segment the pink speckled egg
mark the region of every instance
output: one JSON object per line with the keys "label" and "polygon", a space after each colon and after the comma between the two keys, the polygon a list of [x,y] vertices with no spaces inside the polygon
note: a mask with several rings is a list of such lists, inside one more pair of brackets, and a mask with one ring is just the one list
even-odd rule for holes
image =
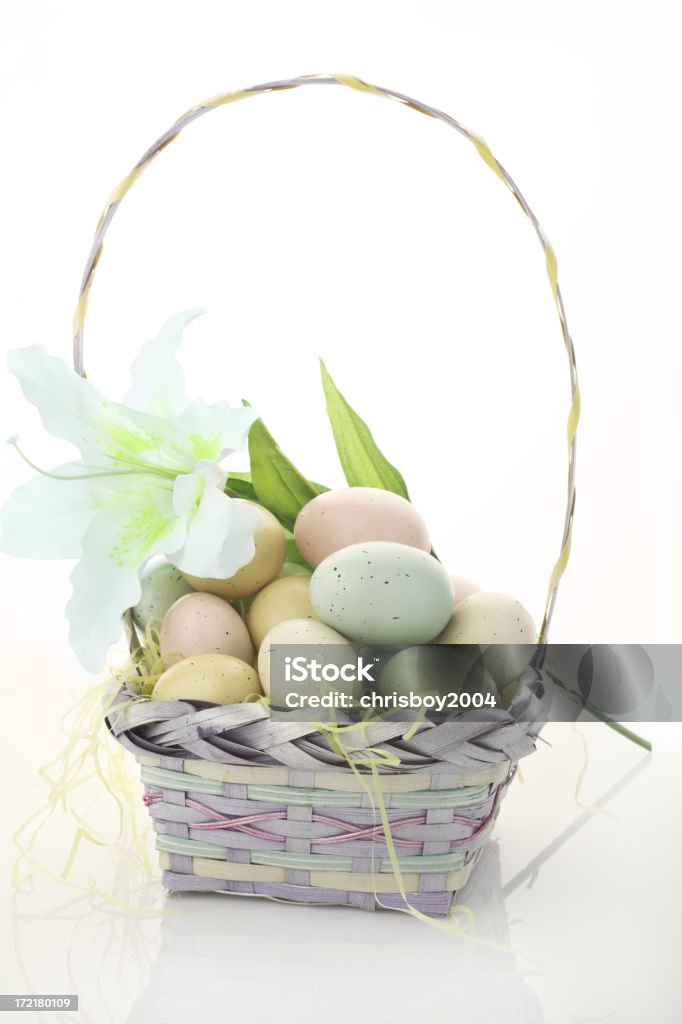
{"label": "pink speckled egg", "polygon": [[247,627],[235,609],[220,597],[206,593],[193,593],[182,597],[173,604],[164,617],[160,633],[160,650],[167,668],[186,658],[206,654],[224,654],[251,664],[254,658],[254,650]]}
{"label": "pink speckled egg", "polygon": [[459,603],[475,593],[480,592],[480,587],[467,578],[454,574],[450,574],[454,590],[454,606],[456,607]]}
{"label": "pink speckled egg", "polygon": [[391,492],[369,487],[352,487],[329,491],[319,495],[303,507],[296,520],[294,534],[299,551],[312,566],[316,567],[329,555],[343,548],[360,543],[374,541],[394,542],[426,551],[432,550],[427,528],[421,516],[409,501]]}

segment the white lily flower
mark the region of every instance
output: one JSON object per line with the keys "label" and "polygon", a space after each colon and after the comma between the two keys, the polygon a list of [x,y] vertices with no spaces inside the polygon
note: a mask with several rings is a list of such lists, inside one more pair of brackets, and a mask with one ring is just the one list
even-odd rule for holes
{"label": "white lily flower", "polygon": [[81,457],[38,476],[16,490],[0,513],[0,547],[22,557],[79,559],[71,575],[73,594],[67,605],[71,644],[86,670],[99,671],[108,648],[120,636],[122,614],[140,599],[140,574],[151,557],[162,554],[181,570],[201,577],[228,578],[253,559],[255,548],[253,535],[260,518],[255,508],[224,493],[228,474],[220,464],[228,455],[243,448],[250,428],[258,415],[251,407],[234,408],[222,401],[211,405],[187,399],[176,353],[185,326],[202,312],[195,310],[174,316],[139,354],[133,366],[133,384],[125,405],[108,401],[63,362],[36,346],[10,352],[9,365],[50,433],[77,446]]}

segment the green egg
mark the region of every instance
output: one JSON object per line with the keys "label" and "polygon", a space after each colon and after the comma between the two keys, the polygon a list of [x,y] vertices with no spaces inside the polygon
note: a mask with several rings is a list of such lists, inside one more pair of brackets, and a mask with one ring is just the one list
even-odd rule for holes
{"label": "green egg", "polygon": [[442,631],[452,614],[453,592],[451,580],[441,563],[428,553],[413,547],[393,542],[372,541],[348,546],[328,556],[316,568],[311,578],[310,599],[318,617],[346,637],[363,643],[392,645],[427,643]]}
{"label": "green egg", "polygon": [[449,699],[443,710],[444,715],[457,714],[479,703],[478,696],[474,704],[467,698],[465,702],[449,701],[451,694],[459,698],[463,693],[481,695],[480,706],[485,706],[486,695],[495,699],[495,706],[499,706],[499,692],[491,675],[485,668],[478,648],[467,650],[445,645],[419,645],[406,648],[393,656],[382,669],[376,689],[384,696],[394,694],[408,697],[412,694],[441,696]]}
{"label": "green egg", "polygon": [[132,610],[133,618],[138,628],[144,631],[151,619],[159,624],[171,606],[181,597],[195,592],[193,588],[182,575],[179,570],[164,559],[155,559],[149,563],[141,578],[142,593],[138,602]]}

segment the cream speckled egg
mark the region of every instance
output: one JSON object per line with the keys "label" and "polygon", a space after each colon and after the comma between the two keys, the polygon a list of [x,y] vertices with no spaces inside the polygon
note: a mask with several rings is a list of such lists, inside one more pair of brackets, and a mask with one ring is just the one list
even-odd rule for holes
{"label": "cream speckled egg", "polygon": [[286,539],[282,527],[275,517],[265,508],[252,502],[247,502],[260,510],[261,522],[254,533],[255,553],[253,560],[228,579],[217,579],[199,578],[184,572],[185,577],[196,590],[215,594],[228,600],[251,596],[277,577],[284,563],[286,554]]}
{"label": "cream speckled egg", "polygon": [[303,507],[296,520],[294,534],[297,546],[304,558],[313,566],[317,566],[332,553],[353,544],[372,541],[391,541],[430,552],[431,544],[425,523],[413,505],[402,497],[386,490],[368,487],[353,487],[329,491],[319,495]]}
{"label": "cream speckled egg", "polygon": [[231,655],[246,662],[253,662],[254,651],[248,629],[235,609],[220,597],[206,593],[191,593],[181,598],[173,604],[164,618],[159,636],[161,654],[167,667],[193,655],[214,654]]}
{"label": "cream speckled egg", "polygon": [[270,695],[270,650],[273,645],[319,645],[321,649],[318,657],[322,664],[337,664],[339,659],[333,655],[338,652],[332,650],[325,655],[324,647],[330,645],[334,648],[342,648],[344,659],[353,657],[354,649],[347,639],[336,631],[323,623],[312,619],[294,619],[278,623],[268,632],[261,645],[258,657],[258,670],[262,686],[266,694]]}
{"label": "cream speckled egg", "polygon": [[502,687],[512,682],[527,663],[537,634],[532,618],[520,602],[505,594],[480,591],[471,595],[457,605],[449,622],[435,642],[447,644],[474,644],[484,648],[484,664],[495,680],[498,686]]}
{"label": "cream speckled egg", "polygon": [[318,619],[310,602],[310,576],[289,576],[272,582],[256,595],[248,611],[247,623],[254,645],[259,648],[268,632],[281,622],[293,619]]}
{"label": "cream speckled egg", "polygon": [[159,679],[152,692],[151,699],[156,701],[187,700],[205,701],[217,704],[228,704],[241,702],[251,694],[262,694],[258,675],[254,668],[238,658],[222,654],[201,654],[181,661],[166,670]]}
{"label": "cream speckled egg", "polygon": [[353,640],[377,644],[400,644],[427,643],[440,633],[450,618],[453,606],[453,590],[450,577],[439,561],[423,550],[396,543],[375,541],[349,546],[328,556],[316,569],[311,579],[310,598],[315,611],[322,620]]}
{"label": "cream speckled egg", "polygon": [[144,630],[150,620],[160,623],[168,610],[179,598],[194,592],[194,589],[177,568],[161,557],[151,561],[141,576],[141,597],[132,610],[133,618],[138,627]]}

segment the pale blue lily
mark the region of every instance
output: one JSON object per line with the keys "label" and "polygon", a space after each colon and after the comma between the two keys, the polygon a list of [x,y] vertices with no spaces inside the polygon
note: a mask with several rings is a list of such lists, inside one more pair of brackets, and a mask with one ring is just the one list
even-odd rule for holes
{"label": "pale blue lily", "polygon": [[250,428],[258,414],[253,409],[188,400],[176,354],[184,327],[201,313],[197,309],[174,316],[141,351],[133,366],[133,385],[124,405],[110,402],[60,360],[36,346],[10,352],[9,363],[27,398],[38,408],[46,430],[78,447],[81,458],[40,474],[14,492],[0,514],[1,548],[22,557],[79,559],[71,575],[73,594],[67,605],[71,645],[85,668],[95,672],[102,667],[107,649],[121,634],[121,615],[140,598],[140,573],[150,558],[161,553],[182,570],[200,577],[228,578],[254,558],[253,536],[260,517],[255,508],[224,493],[228,474],[220,463],[230,454],[243,448]]}

